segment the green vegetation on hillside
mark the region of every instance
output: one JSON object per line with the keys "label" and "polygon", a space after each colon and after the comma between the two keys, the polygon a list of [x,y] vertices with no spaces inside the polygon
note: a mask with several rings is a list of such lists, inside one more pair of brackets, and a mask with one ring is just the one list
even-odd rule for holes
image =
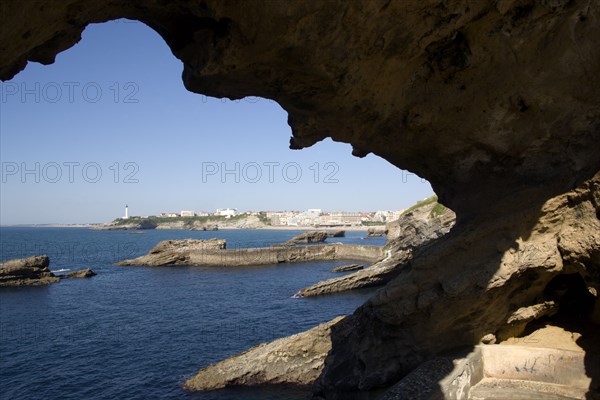
{"label": "green vegetation on hillside", "polygon": [[433,208],[432,208],[430,213],[430,217],[434,218],[444,213],[448,208],[437,202],[438,198],[436,194],[424,200],[418,202],[404,211],[401,215],[402,216],[410,212],[422,207],[432,204],[434,204]]}
{"label": "green vegetation on hillside", "polygon": [[199,225],[208,225],[241,220],[247,218],[248,214],[240,214],[229,218],[222,216],[205,216],[183,217],[162,217],[156,216],[140,217],[134,216],[127,219],[120,218],[113,221],[112,224],[115,225],[143,224],[149,227],[153,225],[156,226],[159,224],[183,222],[185,228],[190,228],[194,226],[194,224]]}
{"label": "green vegetation on hillside", "polygon": [[436,194],[424,200],[418,202],[404,211],[401,215],[402,216],[410,212],[422,207],[433,203],[437,203],[438,198]]}
{"label": "green vegetation on hillside", "polygon": [[258,219],[264,224],[267,225],[271,225],[271,221],[268,217],[267,219],[266,213],[262,212],[261,211],[258,215]]}
{"label": "green vegetation on hillside", "polygon": [[446,207],[439,203],[436,203],[432,209],[430,215],[433,219],[434,218],[444,213],[447,209]]}

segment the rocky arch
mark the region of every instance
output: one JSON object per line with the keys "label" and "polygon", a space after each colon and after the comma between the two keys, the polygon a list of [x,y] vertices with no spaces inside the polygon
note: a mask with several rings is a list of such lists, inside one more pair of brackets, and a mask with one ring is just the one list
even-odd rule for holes
{"label": "rocky arch", "polygon": [[334,330],[334,346],[315,391],[332,398],[391,384],[425,358],[447,347],[477,343],[479,334],[500,332],[516,309],[536,304],[548,282],[557,274],[583,272],[588,285],[598,288],[599,209],[600,131],[600,49],[595,38],[600,37],[600,3],[595,0],[502,0],[493,2],[414,0],[288,2],[200,1],[5,0],[1,3],[0,79],[10,79],[30,62],[52,63],[56,54],[77,43],[86,24],[124,17],[139,20],[156,30],[184,64],[183,82],[190,91],[218,97],[240,98],[251,94],[277,100],[288,113],[293,135],[290,146],[299,150],[327,137],[352,144],[356,157],[372,152],[429,180],[442,202],[457,212],[458,224],[449,236],[417,257],[408,269]]}

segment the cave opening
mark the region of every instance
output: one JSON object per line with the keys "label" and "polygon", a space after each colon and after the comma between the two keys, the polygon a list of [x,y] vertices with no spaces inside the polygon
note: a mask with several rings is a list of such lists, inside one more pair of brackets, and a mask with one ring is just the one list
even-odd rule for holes
{"label": "cave opening", "polygon": [[[83,217],[84,210],[60,207],[78,195],[88,207],[84,218],[96,222],[109,220],[120,213],[123,204],[129,204],[132,215],[151,215],[166,211],[192,209],[212,210],[224,207],[236,207],[242,210],[300,210],[312,208],[343,212],[405,209],[434,193],[428,182],[414,174],[401,170],[372,153],[361,159],[351,156],[351,146],[328,139],[301,151],[288,150],[291,132],[287,122],[287,114],[275,101],[258,97],[248,97],[238,100],[220,99],[188,92],[180,81],[182,66],[156,32],[139,21],[121,19],[99,24],[90,24],[83,32],[81,42],[58,55],[54,64],[47,66],[31,63],[11,80],[2,83],[2,159],[8,163],[2,179],[10,190],[3,191],[2,220],[4,224],[46,222],[75,223]],[[44,216],[31,193],[44,189],[46,203],[52,206],[53,217]],[[31,210],[28,214],[16,211],[25,206]],[[369,195],[385,191],[386,196]]]}

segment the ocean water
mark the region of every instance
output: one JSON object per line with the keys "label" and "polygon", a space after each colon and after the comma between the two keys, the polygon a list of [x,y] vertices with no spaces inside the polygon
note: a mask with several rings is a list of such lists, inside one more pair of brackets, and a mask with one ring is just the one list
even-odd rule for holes
{"label": "ocean water", "polygon": [[[172,231],[148,231],[136,236],[124,231],[93,231],[82,228],[22,228],[2,227],[0,231],[0,260],[45,254],[50,256],[50,269],[63,272],[90,267],[99,274],[91,279],[69,279],[44,287],[0,288],[0,399],[188,399],[211,400],[242,399],[246,400],[305,399],[309,394],[304,390],[289,388],[260,388],[228,389],[210,392],[186,393],[180,385],[201,368],[263,342],[302,331],[340,315],[348,314],[365,301],[372,292],[368,290],[309,299],[291,298],[296,291],[317,281],[340,275],[329,272],[332,267],[349,263],[345,261],[284,264],[242,268],[167,267],[157,268],[112,266],[114,262],[144,254],[161,240],[168,239],[219,237],[228,240],[228,248],[258,247],[285,241],[302,231],[275,231],[227,230],[212,232]],[[347,238],[328,239],[337,242],[382,245],[384,238],[364,239],[366,232],[347,232]]]}

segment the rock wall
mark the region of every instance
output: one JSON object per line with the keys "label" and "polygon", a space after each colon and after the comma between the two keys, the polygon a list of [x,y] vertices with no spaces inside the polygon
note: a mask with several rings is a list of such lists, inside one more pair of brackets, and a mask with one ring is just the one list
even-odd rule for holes
{"label": "rock wall", "polygon": [[439,215],[433,213],[437,203],[432,203],[403,214],[398,220],[386,225],[387,237],[387,243],[383,250],[383,256],[378,261],[367,268],[354,273],[322,281],[301,290],[296,295],[300,297],[308,297],[341,292],[362,288],[383,286],[400,274],[412,259],[415,253],[428,251],[426,244],[448,233],[455,222],[455,214],[447,208],[441,210]]}
{"label": "rock wall", "polygon": [[[401,378],[422,362],[445,350],[478,344],[484,337],[497,337],[501,340],[521,334],[529,322],[548,314],[548,302],[555,301],[570,315],[584,322],[591,316],[600,284],[600,173],[577,189],[549,200],[540,208],[524,202],[509,217],[491,215],[484,222],[457,224],[449,234],[432,243],[425,252],[420,252],[396,278],[380,290],[351,316],[345,319],[332,329],[332,350],[326,360],[325,369],[315,387],[316,393],[325,398],[342,399],[362,398],[360,393],[387,386]],[[565,284],[554,290],[553,283],[557,277],[574,277],[580,279],[563,279]],[[597,294],[589,302],[592,291]],[[586,282],[581,288],[577,282]]]}
{"label": "rock wall", "polygon": [[458,213],[455,228],[359,310],[333,329],[333,348],[316,390],[324,396],[338,398],[392,383],[428,356],[448,347],[475,342],[480,334],[496,332],[518,308],[532,306],[543,300],[545,286],[554,275],[570,272],[582,275],[585,284],[598,290],[598,177],[600,130],[600,45],[600,3],[596,0],[501,0],[497,1],[375,0],[302,2],[205,0],[200,2],[147,0],[4,0],[0,6],[0,79],[10,79],[30,61],[52,63],[56,54],[76,43],[86,24],[123,17],[140,20],[157,31],[184,65],[183,80],[189,91],[233,99],[254,95],[277,100],[289,114],[293,150],[310,146],[327,137],[351,144],[356,157],[373,153],[430,181],[441,202]]}

